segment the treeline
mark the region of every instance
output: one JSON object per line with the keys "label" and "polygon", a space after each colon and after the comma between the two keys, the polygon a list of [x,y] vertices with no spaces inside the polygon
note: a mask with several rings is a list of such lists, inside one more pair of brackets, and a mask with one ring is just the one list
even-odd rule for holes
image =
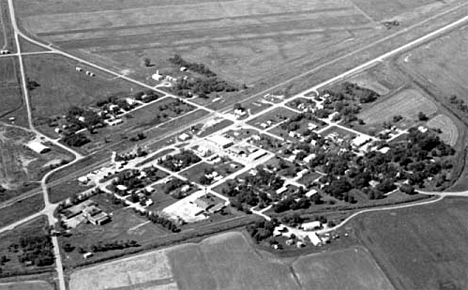
{"label": "treeline", "polygon": [[214,77],[217,75],[216,74],[203,64],[199,63],[192,63],[185,60],[179,55],[175,53],[174,57],[168,59],[170,62],[181,67],[186,67],[187,69],[192,71],[206,76],[207,77]]}
{"label": "treeline", "polygon": [[251,237],[258,243],[269,238],[273,236],[273,234],[275,227],[279,225],[278,221],[275,219],[270,220],[272,221],[261,220],[263,221],[258,221],[253,224],[246,227],[247,230]]}
{"label": "treeline", "polygon": [[164,159],[160,159],[158,160],[158,164],[162,165],[170,170],[175,172],[180,171],[180,170],[198,162],[201,161],[200,157],[199,157],[191,151],[189,150],[183,150],[183,151],[177,154],[173,155],[167,155]]}
{"label": "treeline", "polygon": [[114,250],[121,250],[127,248],[135,247],[139,247],[140,246],[137,241],[133,240],[128,240],[126,241],[117,241],[105,243],[101,242],[95,245],[92,245],[90,248],[92,252],[102,252]]}

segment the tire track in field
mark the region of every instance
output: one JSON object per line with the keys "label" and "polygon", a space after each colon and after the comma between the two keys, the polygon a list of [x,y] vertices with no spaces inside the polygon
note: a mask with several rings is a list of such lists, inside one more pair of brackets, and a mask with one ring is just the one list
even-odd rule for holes
{"label": "tire track in field", "polygon": [[201,23],[213,23],[213,25],[220,21],[228,19],[229,20],[248,20],[253,19],[260,20],[263,18],[274,17],[308,15],[328,13],[337,12],[352,11],[349,7],[338,8],[316,9],[313,10],[297,11],[253,15],[233,16],[219,17],[215,18],[180,21],[176,21],[159,23],[132,25],[108,27],[94,28],[70,30],[46,32],[37,33],[37,37],[43,37],[59,35],[82,33],[90,33],[104,31],[127,30],[131,30],[143,28],[159,28],[168,27],[176,25],[187,25]]}

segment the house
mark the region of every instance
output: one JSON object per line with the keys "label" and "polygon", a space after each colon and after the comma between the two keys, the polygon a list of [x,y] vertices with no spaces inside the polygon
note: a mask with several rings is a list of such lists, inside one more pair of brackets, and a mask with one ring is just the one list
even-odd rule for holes
{"label": "house", "polygon": [[360,135],[356,137],[351,141],[351,145],[356,148],[360,147],[371,140],[370,139],[368,136],[364,135]]}
{"label": "house", "polygon": [[422,133],[426,133],[428,130],[429,129],[423,126],[419,126],[417,129]]}
{"label": "house", "polygon": [[155,74],[152,75],[152,79],[156,80],[157,81],[161,81],[163,79],[163,75],[159,73],[159,70],[157,70]]}
{"label": "house", "polygon": [[314,189],[311,189],[310,191],[305,194],[305,196],[309,198],[318,193],[318,191]]}
{"label": "house", "polygon": [[120,184],[116,186],[116,189],[120,191],[126,191],[128,189],[127,186],[123,185],[120,185]]}
{"label": "house", "polygon": [[378,150],[378,151],[383,154],[389,153],[387,152],[391,149],[388,147],[384,147]]}
{"label": "house", "polygon": [[207,138],[207,140],[211,142],[218,147],[224,149],[229,147],[233,145],[234,143],[233,141],[221,135],[215,135]]}
{"label": "house", "polygon": [[282,194],[288,190],[288,187],[284,186],[282,187],[277,190],[276,189],[276,193],[280,195],[281,194]]}
{"label": "house", "polygon": [[191,137],[190,135],[186,133],[181,133],[183,134],[179,135],[179,139],[183,141],[185,141],[191,138]]}
{"label": "house", "polygon": [[322,225],[320,221],[312,221],[314,222],[303,223],[300,228],[306,231],[309,231],[319,229],[323,226]]}
{"label": "house", "polygon": [[181,68],[180,66],[180,71],[183,72],[187,71],[188,70],[187,67],[183,66]]}
{"label": "house", "polygon": [[40,142],[35,140],[31,140],[33,141],[28,142],[25,146],[35,152],[39,154],[42,154],[50,151],[51,149]]}
{"label": "house", "polygon": [[313,153],[309,155],[302,160],[306,163],[308,163],[316,157],[316,154]]}
{"label": "house", "polygon": [[209,211],[211,213],[215,213],[220,211],[225,207],[224,203],[217,203],[219,204],[215,204]]}
{"label": "house", "polygon": [[190,190],[191,186],[190,188],[190,185],[186,184],[181,187],[181,192],[184,193]]}

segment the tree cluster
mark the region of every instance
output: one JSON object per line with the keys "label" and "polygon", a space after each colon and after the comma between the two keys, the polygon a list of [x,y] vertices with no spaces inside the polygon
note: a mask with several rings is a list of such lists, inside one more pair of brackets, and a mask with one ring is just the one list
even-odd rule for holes
{"label": "tree cluster", "polygon": [[92,245],[90,248],[92,252],[102,252],[114,250],[121,250],[127,248],[134,247],[138,247],[140,246],[137,241],[133,240],[128,240],[124,241],[117,241],[105,243],[101,242],[98,242],[98,244]]}
{"label": "tree cluster", "polygon": [[187,69],[203,75],[207,77],[214,77],[217,75],[216,74],[203,64],[199,63],[192,63],[185,60],[179,55],[175,53],[174,57],[168,59],[170,62],[181,67],[186,67]]}
{"label": "tree cluster", "polygon": [[91,140],[82,133],[71,133],[73,134],[65,135],[62,137],[62,141],[67,145],[73,147],[80,147],[90,142]]}
{"label": "tree cluster", "polygon": [[54,262],[53,245],[50,236],[46,235],[37,235],[33,236],[21,237],[19,241],[19,245],[10,245],[10,247],[15,248],[20,248],[21,252],[19,256],[19,260],[21,263],[25,263],[28,261],[32,262],[33,265],[38,266],[48,266],[53,264]]}
{"label": "tree cluster", "polygon": [[176,172],[181,170],[187,167],[200,161],[201,161],[200,157],[199,157],[191,151],[189,150],[183,150],[183,151],[177,154],[173,155],[168,155],[163,159],[159,159],[157,163],[167,168],[172,171]]}
{"label": "tree cluster", "polygon": [[252,225],[247,226],[247,230],[248,232],[254,240],[258,243],[269,238],[273,236],[273,234],[275,227],[279,225],[278,221],[274,219],[270,220],[272,221],[267,221],[263,220],[257,222]]}

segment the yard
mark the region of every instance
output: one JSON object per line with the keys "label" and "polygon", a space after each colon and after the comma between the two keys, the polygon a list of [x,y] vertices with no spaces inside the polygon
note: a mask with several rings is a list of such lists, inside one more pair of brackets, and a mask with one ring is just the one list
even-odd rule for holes
{"label": "yard", "polygon": [[271,111],[261,115],[260,116],[249,121],[247,123],[260,129],[267,129],[272,127],[286,120],[291,117],[299,115],[299,114],[293,111],[286,108],[280,107],[276,108]]}

